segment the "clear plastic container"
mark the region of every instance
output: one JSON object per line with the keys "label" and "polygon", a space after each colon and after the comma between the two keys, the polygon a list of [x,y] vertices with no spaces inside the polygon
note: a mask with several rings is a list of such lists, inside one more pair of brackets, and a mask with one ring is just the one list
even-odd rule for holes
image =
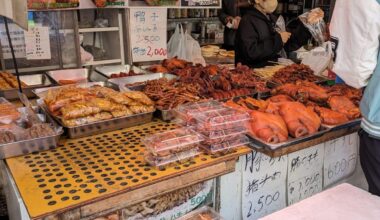
{"label": "clear plastic container", "polygon": [[222,109],[195,114],[193,116],[197,122],[197,131],[205,132],[206,131],[210,131],[230,129],[236,127],[246,126],[250,119],[250,117],[248,113],[225,107],[227,108]]}
{"label": "clear plastic container", "polygon": [[242,146],[247,144],[250,142],[248,137],[243,134],[244,135],[239,135],[235,136],[235,138],[220,143],[210,144],[206,144],[202,145],[202,148],[207,152],[212,154],[215,153],[222,151],[228,151],[234,148]]}
{"label": "clear plastic container", "polygon": [[181,125],[194,125],[196,122],[192,115],[206,112],[213,111],[225,108],[220,102],[214,101],[206,101],[208,102],[204,102],[190,103],[179,106],[175,111],[175,115],[177,118],[181,123]]}
{"label": "clear plastic container", "polygon": [[181,128],[161,133],[155,134],[146,138],[141,142],[146,146],[147,150],[155,156],[167,156],[178,153],[183,151],[187,151],[193,149],[198,148],[201,142],[204,141],[204,137],[190,128]]}
{"label": "clear plastic container", "polygon": [[193,158],[197,155],[201,153],[199,147],[197,147],[189,150],[176,153],[170,154],[166,156],[157,156],[153,154],[149,151],[145,151],[145,159],[147,163],[148,163],[152,166],[158,167],[162,167],[166,166],[175,162],[181,162],[192,159]]}
{"label": "clear plastic container", "polygon": [[0,97],[0,125],[3,124],[10,124],[18,120],[21,116],[20,112],[17,109],[17,107],[4,98],[2,97]]}
{"label": "clear plastic container", "polygon": [[204,206],[189,213],[179,218],[178,220],[218,220],[223,220],[223,219],[215,210],[208,206]]}

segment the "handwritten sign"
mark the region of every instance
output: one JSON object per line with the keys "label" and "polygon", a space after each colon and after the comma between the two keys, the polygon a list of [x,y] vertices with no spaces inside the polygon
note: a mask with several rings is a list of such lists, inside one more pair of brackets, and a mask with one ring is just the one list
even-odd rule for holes
{"label": "handwritten sign", "polygon": [[348,176],[354,171],[356,166],[358,154],[358,138],[357,134],[352,134],[347,136],[325,143],[324,181],[324,187],[327,187]]}
{"label": "handwritten sign", "polygon": [[[18,58],[23,58],[26,56],[25,51],[25,46],[24,31],[14,23],[10,23],[9,25],[9,29],[12,43],[15,53],[15,57]],[[0,24],[0,40],[3,57],[5,59],[12,59],[11,51],[4,24]]]}
{"label": "handwritten sign", "polygon": [[26,57],[29,61],[30,60],[51,59],[51,51],[50,44],[49,31],[49,27],[40,27],[36,26],[29,29],[29,31],[25,31],[25,37],[26,53]]}
{"label": "handwritten sign", "polygon": [[132,58],[134,62],[138,62],[160,60],[167,58],[167,9],[147,8],[130,8],[130,37],[132,52]]}
{"label": "handwritten sign", "polygon": [[242,211],[243,219],[256,219],[286,207],[286,189],[287,163],[287,157],[271,158],[259,152],[253,152],[246,156],[245,165],[243,168],[242,201]]}
{"label": "handwritten sign", "polygon": [[320,144],[311,148],[296,152],[288,155],[288,206],[293,204],[309,197],[317,193],[322,191],[323,177],[322,179],[323,171],[324,144]]}

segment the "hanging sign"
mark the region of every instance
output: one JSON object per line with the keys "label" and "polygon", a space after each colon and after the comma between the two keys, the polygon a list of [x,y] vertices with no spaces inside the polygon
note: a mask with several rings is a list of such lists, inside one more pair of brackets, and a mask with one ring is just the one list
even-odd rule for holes
{"label": "hanging sign", "polygon": [[243,169],[242,200],[242,214],[243,219],[257,219],[276,211],[286,207],[286,188],[287,166],[287,156],[275,158],[271,158],[261,153],[255,151],[248,155],[247,155]]}
{"label": "hanging sign", "polygon": [[130,8],[130,43],[132,51],[132,56],[133,62],[139,62],[159,60],[165,59],[167,56],[167,9],[149,8]]}
{"label": "hanging sign", "polygon": [[51,59],[51,51],[50,44],[49,31],[49,27],[40,27],[37,26],[30,28],[29,31],[25,31],[25,36],[26,54],[26,58],[29,60]]}

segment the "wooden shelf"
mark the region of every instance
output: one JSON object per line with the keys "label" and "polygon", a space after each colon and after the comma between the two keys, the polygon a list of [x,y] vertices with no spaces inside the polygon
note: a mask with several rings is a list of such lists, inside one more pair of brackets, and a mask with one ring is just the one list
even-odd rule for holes
{"label": "wooden shelf", "polygon": [[119,27],[108,27],[104,28],[79,28],[79,33],[86,33],[103,32],[114,32],[119,31]]}

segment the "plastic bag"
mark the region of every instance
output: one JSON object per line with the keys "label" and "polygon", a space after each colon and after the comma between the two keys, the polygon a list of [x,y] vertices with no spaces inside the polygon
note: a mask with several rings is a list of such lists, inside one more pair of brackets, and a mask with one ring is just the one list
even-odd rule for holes
{"label": "plastic bag", "polygon": [[174,34],[171,37],[167,45],[168,53],[168,58],[177,57],[182,59],[186,56],[184,48],[186,47],[185,42],[185,37],[182,25],[181,24],[177,24]]}
{"label": "plastic bag", "polygon": [[304,25],[310,32],[314,39],[316,40],[319,45],[322,45],[325,41],[326,25],[324,19],[323,21],[324,13],[320,8],[315,8],[310,11],[303,14],[299,16],[299,18]]}
{"label": "plastic bag", "polygon": [[[285,19],[280,15],[277,20],[276,23],[275,27],[276,31],[282,32],[286,32],[286,26]],[[279,53],[279,55],[283,58],[287,58],[287,55],[285,49],[283,48]]]}
{"label": "plastic bag", "polygon": [[168,43],[168,58],[177,57],[181,59],[189,61],[193,63],[194,64],[200,64],[204,66],[206,65],[206,63],[202,55],[201,48],[198,42],[193,38],[191,36],[189,33],[183,31],[183,29],[182,25],[177,25],[175,32],[170,39]]}

